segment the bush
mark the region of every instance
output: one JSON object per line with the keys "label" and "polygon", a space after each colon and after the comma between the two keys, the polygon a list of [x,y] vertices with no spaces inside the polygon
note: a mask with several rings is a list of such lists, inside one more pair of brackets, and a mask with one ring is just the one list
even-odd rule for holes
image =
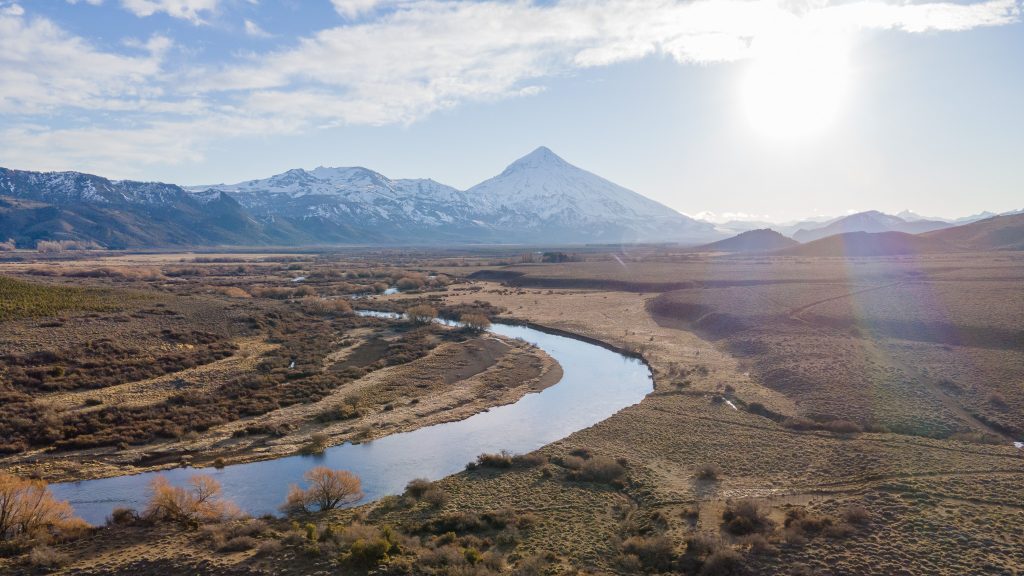
{"label": "bush", "polygon": [[512,457],[513,465],[525,468],[532,468],[543,465],[548,463],[548,458],[543,455],[535,453],[528,453],[530,454],[517,455]]}
{"label": "bush", "polygon": [[492,326],[490,320],[486,315],[479,313],[464,313],[460,315],[460,320],[470,331],[481,332]]}
{"label": "bush", "polygon": [[16,248],[15,242],[13,239],[9,239],[5,242],[0,242],[0,252],[7,251],[14,251]]}
{"label": "bush", "polygon": [[401,291],[416,290],[422,288],[424,284],[423,280],[419,278],[411,276],[407,276],[399,279],[396,283],[396,287]]}
{"label": "bush", "polygon": [[321,511],[331,510],[343,505],[353,503],[363,498],[360,479],[355,475],[345,470],[331,470],[324,466],[319,466],[309,470],[304,474],[304,478],[309,485],[305,490],[293,484],[290,489],[285,502],[282,506],[282,510],[287,512],[308,511],[312,508]]}
{"label": "bush", "polygon": [[229,540],[217,549],[220,552],[240,552],[253,549],[257,543],[255,539],[249,536],[238,536]]}
{"label": "bush", "polygon": [[851,524],[858,525],[868,524],[870,516],[866,508],[859,505],[853,505],[846,508],[843,512],[843,517],[845,521]]}
{"label": "bush", "polygon": [[743,574],[744,570],[741,558],[737,553],[727,548],[722,548],[711,554],[704,562],[699,572],[700,576],[737,576]]}
{"label": "bush", "polygon": [[611,458],[603,456],[597,456],[585,461],[580,469],[575,471],[570,475],[571,479],[580,481],[612,483],[621,479],[625,475],[625,470],[622,464]]}
{"label": "bush", "polygon": [[635,555],[640,561],[644,568],[661,572],[666,571],[670,569],[675,556],[674,546],[669,538],[665,536],[633,536],[626,540],[622,545],[623,552],[628,555]]}
{"label": "bush", "polygon": [[329,299],[314,297],[302,298],[301,303],[302,309],[309,313],[318,315],[341,316],[352,315],[352,308],[348,301],[340,299]]}
{"label": "bush", "polygon": [[432,508],[441,508],[448,502],[448,495],[441,489],[435,486],[427,490],[423,495],[422,501],[427,502]]}
{"label": "bush", "polygon": [[437,315],[437,310],[433,307],[426,304],[420,304],[408,308],[405,312],[409,320],[416,324],[426,324],[432,321]]}
{"label": "bush", "polygon": [[264,540],[257,546],[257,554],[261,556],[270,556],[279,553],[283,547],[282,543],[278,540]]}
{"label": "bush", "polygon": [[477,459],[477,465],[481,467],[500,468],[510,468],[513,462],[512,455],[506,451],[503,451],[499,453],[488,453],[480,454]]}
{"label": "bush", "polygon": [[22,479],[0,471],[0,542],[23,536],[30,536],[45,530],[70,533],[82,530],[85,525],[83,521],[74,516],[70,506],[67,502],[54,499],[45,481],[40,480]]}
{"label": "bush", "polygon": [[129,526],[135,524],[139,519],[138,513],[134,509],[122,507],[118,507],[113,510],[105,522],[109,526]]}
{"label": "bush", "polygon": [[696,476],[697,479],[707,481],[717,481],[721,474],[720,468],[714,464],[707,464],[698,469]]}
{"label": "bush", "polygon": [[726,507],[723,513],[723,526],[729,533],[739,536],[766,531],[772,527],[771,521],[762,511],[760,507],[756,502],[745,500]]}
{"label": "bush", "polygon": [[422,498],[425,493],[431,488],[432,484],[429,480],[423,478],[419,478],[410,481],[405,488],[405,494],[417,499]]}
{"label": "bush", "polygon": [[69,558],[64,554],[48,546],[41,545],[33,548],[28,555],[28,561],[31,566],[48,569],[53,569],[61,567],[68,562]]}
{"label": "bush", "polygon": [[155,477],[151,483],[151,497],[144,515],[147,519],[176,522],[189,526],[204,522],[223,521],[240,515],[234,504],[221,498],[221,488],[219,483],[208,475],[195,475],[190,478],[188,487],[174,487],[162,476]]}

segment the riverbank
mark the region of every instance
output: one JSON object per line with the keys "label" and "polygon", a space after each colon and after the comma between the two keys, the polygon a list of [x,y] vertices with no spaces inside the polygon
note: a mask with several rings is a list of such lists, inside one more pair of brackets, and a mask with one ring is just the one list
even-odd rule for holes
{"label": "riverbank", "polygon": [[[458,421],[494,408],[514,403],[527,394],[547,389],[562,378],[562,367],[544,351],[520,341],[492,334],[483,334],[468,341],[441,344],[424,357],[405,364],[379,369],[340,387],[316,403],[291,405],[260,416],[216,426],[201,434],[179,440],[113,450],[37,451],[0,458],[0,465],[11,474],[41,478],[52,483],[89,480],[185,467],[210,468],[267,460],[304,452],[318,452],[347,442],[360,443],[447,422]],[[325,422],[322,414],[350,408],[361,412],[350,417]],[[245,433],[252,429],[281,431],[274,435]],[[125,388],[127,396],[135,393],[133,386]],[[113,392],[108,392],[109,402],[116,402]],[[339,356],[331,359],[337,363],[345,359]],[[171,374],[163,379],[174,380],[177,375]]]}

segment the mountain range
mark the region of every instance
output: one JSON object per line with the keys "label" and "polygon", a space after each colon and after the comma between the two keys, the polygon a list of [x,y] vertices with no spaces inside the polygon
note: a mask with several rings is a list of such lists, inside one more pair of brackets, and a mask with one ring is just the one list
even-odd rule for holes
{"label": "mountain range", "polygon": [[566,162],[543,146],[509,165],[502,173],[464,191],[427,179],[392,179],[363,167],[295,169],[264,179],[186,188],[172,184],[112,180],[78,172],[32,172],[0,168],[0,237],[14,239],[19,246],[32,246],[39,240],[92,240],[108,248],[231,245],[319,245],[328,244],[553,243],[704,242],[724,237],[711,224],[694,219]]}
{"label": "mountain range", "polygon": [[803,243],[854,232],[914,234],[939,230],[991,216],[987,212],[955,221],[924,218],[908,210],[894,216],[872,210],[839,218],[795,222],[784,225],[738,221],[716,225],[692,218],[569,163],[544,146],[510,164],[502,173],[463,191],[429,179],[392,179],[364,167],[294,169],[266,178],[235,183],[184,187],[168,183],[115,180],[77,172],[34,172],[0,168],[0,241],[13,238],[18,246],[31,247],[41,240],[87,240],[108,248],[372,244],[436,244],[483,243],[544,244],[671,242],[696,245],[728,238],[730,230],[757,232],[716,246],[715,251],[773,250],[786,247],[785,235]]}

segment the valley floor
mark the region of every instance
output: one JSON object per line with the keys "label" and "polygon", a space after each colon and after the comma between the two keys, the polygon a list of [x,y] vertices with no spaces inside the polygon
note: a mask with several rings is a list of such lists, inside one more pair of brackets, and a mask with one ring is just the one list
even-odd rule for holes
{"label": "valley floor", "polygon": [[[365,573],[370,567],[352,563],[356,539],[389,538],[380,527],[392,526],[399,535],[390,549],[393,561],[379,573],[457,574],[632,573],[741,574],[1024,574],[1024,503],[1024,453],[1003,439],[1019,417],[1012,399],[1003,407],[973,406],[972,394],[995,394],[968,371],[958,376],[956,388],[920,390],[901,355],[871,357],[879,373],[853,379],[845,367],[816,367],[799,377],[775,371],[780,351],[804,368],[826,323],[799,305],[781,307],[814,330],[787,332],[788,348],[769,338],[766,346],[752,347],[747,328],[724,332],[688,316],[666,317],[666,311],[693,310],[685,286],[586,288],[564,286],[582,275],[555,266],[532,268],[561,279],[510,286],[478,279],[469,290],[448,290],[443,299],[447,306],[487,303],[504,311],[496,317],[526,321],[591,338],[642,355],[652,368],[656,389],[640,403],[538,451],[532,458],[478,467],[431,484],[437,498],[427,499],[410,492],[351,510],[263,521],[250,545],[234,551],[207,528],[195,533],[162,526],[116,526],[102,530],[92,539],[54,546],[66,559],[60,574],[146,574],[151,573],[254,574]],[[1022,382],[1013,351],[987,341],[964,341],[948,348],[977,359],[975,370],[1004,370],[1008,376],[992,384],[1010,392]],[[878,338],[827,323],[828,329],[848,333],[851,346],[874,346],[887,350],[920,345],[880,331]],[[880,404],[868,413],[890,419],[885,426],[862,418],[865,396],[857,386],[868,388]],[[947,408],[931,421],[915,412],[914,395]],[[558,372],[542,359],[532,359],[534,382],[549,382]],[[399,382],[410,365],[399,365],[363,377]],[[719,309],[743,320],[762,314],[766,303],[744,316],[740,306]],[[430,371],[434,356],[457,352],[442,345],[419,361]],[[905,421],[929,424],[895,434],[891,425]],[[1011,263],[1000,269],[1012,285],[1020,267]],[[715,301],[705,300],[701,319],[715,318]],[[374,428],[388,434],[412,416],[404,415],[391,424]],[[909,360],[929,358],[920,348],[905,348]],[[848,391],[852,397],[847,414],[835,399]],[[827,291],[807,302],[843,301]],[[0,569],[24,570],[18,562],[0,560]],[[926,366],[948,369],[945,355]],[[407,296],[397,295],[381,300],[400,306]],[[815,419],[824,405],[830,406],[827,419]],[[993,318],[1018,329],[1018,320]],[[671,292],[673,307],[659,307]],[[665,283],[681,276],[662,272]],[[493,371],[508,373],[498,359]],[[319,538],[309,539],[308,521]]]}

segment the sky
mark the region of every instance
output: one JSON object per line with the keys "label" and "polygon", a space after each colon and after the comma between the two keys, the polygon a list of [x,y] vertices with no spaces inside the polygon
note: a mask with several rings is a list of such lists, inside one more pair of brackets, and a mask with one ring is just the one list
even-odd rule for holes
{"label": "sky", "polygon": [[293,168],[364,165],[393,178],[428,177],[464,190],[542,144],[575,164],[687,214],[714,220],[753,219],[777,222],[872,209],[947,217],[1024,208],[1024,34],[1021,0],[962,2],[859,0],[701,1],[641,0],[454,1],[417,0],[0,0],[0,166],[32,170],[78,170],[106,176],[197,185],[266,177]]}

